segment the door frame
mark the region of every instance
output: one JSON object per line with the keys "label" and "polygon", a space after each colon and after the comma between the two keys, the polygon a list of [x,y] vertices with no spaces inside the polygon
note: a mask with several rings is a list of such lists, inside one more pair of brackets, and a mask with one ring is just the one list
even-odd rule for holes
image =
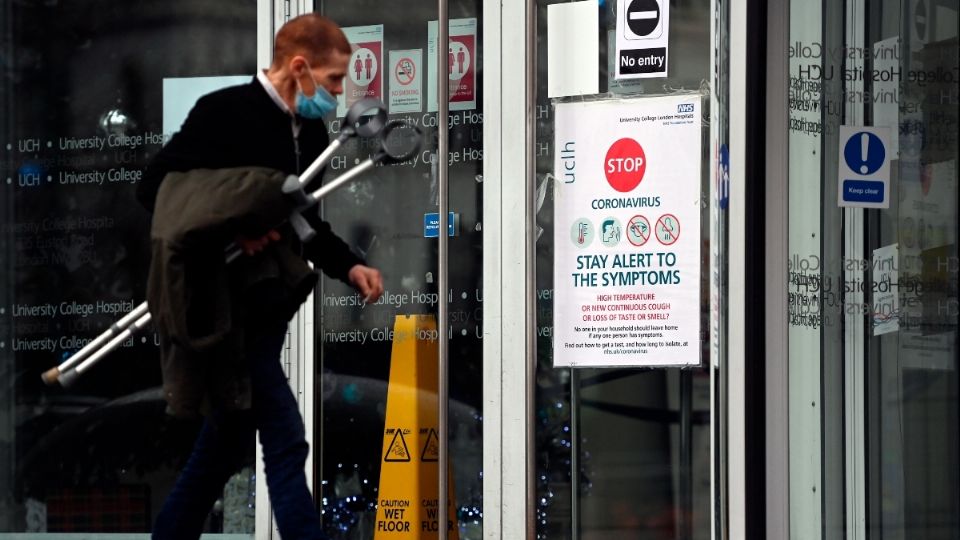
{"label": "door frame", "polygon": [[483,475],[484,538],[535,538],[535,444],[536,324],[535,269],[536,225],[535,168],[536,0],[509,2],[483,0],[484,90],[483,249],[484,324],[483,329]]}

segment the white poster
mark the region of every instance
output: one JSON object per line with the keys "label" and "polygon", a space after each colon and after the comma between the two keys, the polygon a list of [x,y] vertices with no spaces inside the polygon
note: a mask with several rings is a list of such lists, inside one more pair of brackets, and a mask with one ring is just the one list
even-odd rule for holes
{"label": "white poster", "polygon": [[[477,18],[465,18],[463,19],[450,19],[449,24],[449,38],[447,54],[448,68],[449,110],[454,111],[475,109],[477,96],[477,72],[479,68],[477,64]],[[436,112],[438,108],[438,90],[436,84],[438,70],[437,61],[437,42],[438,26],[436,21],[428,21],[428,44],[427,48],[428,66],[428,112]]]}
{"label": "white poster", "polygon": [[584,73],[595,73],[599,71],[599,41],[596,34],[599,26],[599,10],[595,1],[585,0],[583,1],[547,5],[548,23],[547,42],[548,76],[547,91],[549,97],[558,97],[595,94],[599,93],[599,81],[597,77],[585,77]]}
{"label": "white poster", "polygon": [[[958,188],[955,180],[957,172],[955,160],[926,164],[921,164],[918,157],[912,167],[902,166],[899,187],[899,237],[900,263],[897,288],[900,296],[900,337],[898,344],[903,367],[915,369],[948,370],[955,369],[957,358],[955,347],[957,337],[955,320],[958,314],[958,306],[949,286],[956,283],[957,259],[951,256],[951,248],[957,244]],[[903,157],[910,156],[910,145],[901,145]]]}
{"label": "white poster", "polygon": [[344,116],[348,108],[361,99],[370,98],[383,101],[383,42],[384,30],[382,25],[376,25],[353,27],[346,27],[342,29],[351,45],[352,53],[347,66],[347,75],[343,80],[344,92],[338,98],[338,116]]}
{"label": "white poster", "polygon": [[555,199],[554,322],[554,365],[559,366],[687,366],[700,364],[701,288],[701,119],[701,99],[698,94],[623,101],[557,104],[555,129],[557,194]]}
{"label": "white poster", "polygon": [[389,52],[390,66],[389,113],[422,113],[423,98],[422,93],[422,49],[411,49],[409,50],[394,50]]}
{"label": "white poster", "polygon": [[872,263],[872,276],[873,282],[871,289],[873,293],[872,320],[873,335],[877,336],[898,331],[900,315],[899,300],[899,266],[900,262],[898,244],[893,244],[874,249]]}
{"label": "white poster", "polygon": [[618,0],[616,19],[616,79],[667,77],[669,34],[669,0]]}

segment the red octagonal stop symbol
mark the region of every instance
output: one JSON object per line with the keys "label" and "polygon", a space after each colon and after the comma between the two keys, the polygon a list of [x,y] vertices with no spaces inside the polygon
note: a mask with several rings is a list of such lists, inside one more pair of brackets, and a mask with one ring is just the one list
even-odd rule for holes
{"label": "red octagonal stop symbol", "polygon": [[622,138],[613,143],[607,152],[604,164],[606,178],[611,187],[620,192],[629,192],[636,188],[642,180],[645,172],[646,164],[645,153],[638,142],[629,138]]}

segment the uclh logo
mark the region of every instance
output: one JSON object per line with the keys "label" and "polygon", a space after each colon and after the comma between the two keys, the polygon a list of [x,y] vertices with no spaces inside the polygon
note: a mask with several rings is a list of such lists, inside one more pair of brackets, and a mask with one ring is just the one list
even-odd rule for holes
{"label": "uclh logo", "polygon": [[685,103],[683,104],[678,104],[677,111],[679,113],[690,113],[694,112],[695,108],[695,104],[691,103]]}

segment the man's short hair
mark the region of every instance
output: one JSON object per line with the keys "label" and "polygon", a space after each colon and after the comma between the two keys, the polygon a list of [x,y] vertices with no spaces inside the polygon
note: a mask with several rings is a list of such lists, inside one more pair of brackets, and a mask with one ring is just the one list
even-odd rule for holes
{"label": "man's short hair", "polygon": [[340,27],[330,19],[315,13],[308,13],[294,18],[283,25],[278,32],[275,39],[273,65],[278,66],[285,63],[295,56],[299,55],[303,56],[315,67],[325,64],[329,59],[333,50],[348,55],[352,52],[350,44]]}

